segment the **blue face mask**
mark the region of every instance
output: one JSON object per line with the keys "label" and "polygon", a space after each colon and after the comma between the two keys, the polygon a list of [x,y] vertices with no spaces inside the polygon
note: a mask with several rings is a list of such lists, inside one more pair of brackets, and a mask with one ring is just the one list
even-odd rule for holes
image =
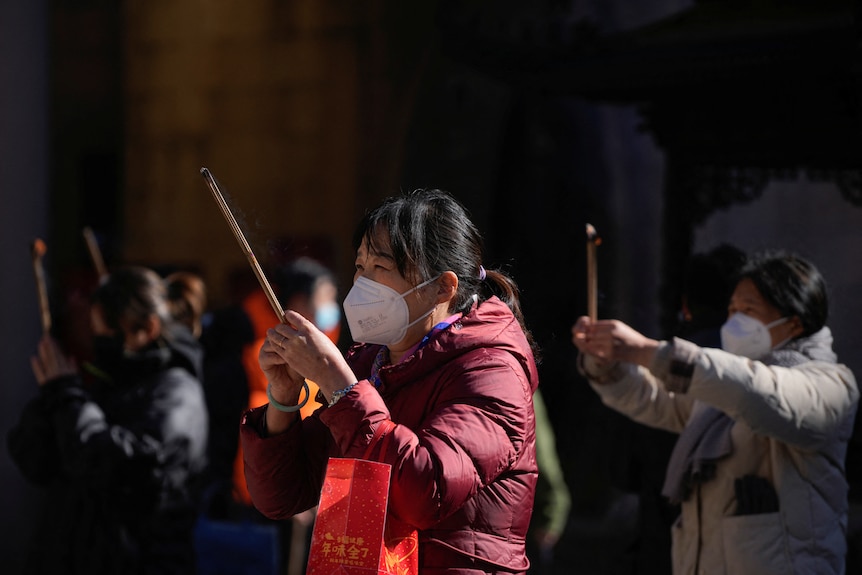
{"label": "blue face mask", "polygon": [[316,308],[314,323],[320,330],[325,332],[334,328],[339,324],[341,317],[341,312],[339,307],[336,303],[332,302]]}

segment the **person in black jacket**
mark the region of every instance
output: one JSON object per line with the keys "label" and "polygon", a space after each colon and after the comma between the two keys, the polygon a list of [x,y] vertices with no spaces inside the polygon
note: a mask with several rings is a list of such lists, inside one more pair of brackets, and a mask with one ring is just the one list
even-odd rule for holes
{"label": "person in black jacket", "polygon": [[204,467],[208,419],[201,382],[202,347],[187,327],[170,318],[162,278],[149,268],[127,267],[114,270],[94,292],[91,307],[94,360],[82,366],[92,376],[85,381],[74,359],[66,355],[52,335],[44,335],[31,362],[39,388],[37,396],[26,405],[19,422],[8,432],[7,441],[10,456],[28,480],[47,489],[47,503],[27,559],[26,573],[76,574],[188,574],[194,572],[193,528],[197,509],[195,480]]}

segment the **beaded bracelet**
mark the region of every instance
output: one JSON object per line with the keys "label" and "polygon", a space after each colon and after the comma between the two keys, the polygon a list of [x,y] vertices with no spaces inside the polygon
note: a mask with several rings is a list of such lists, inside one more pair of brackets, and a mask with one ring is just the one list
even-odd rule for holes
{"label": "beaded bracelet", "polygon": [[305,399],[295,406],[286,406],[276,401],[271,394],[271,384],[268,384],[266,392],[268,400],[273,407],[280,411],[289,413],[298,411],[300,409],[307,403],[310,397],[310,390],[306,382],[303,380],[303,388],[305,391],[306,395]]}
{"label": "beaded bracelet", "polygon": [[358,382],[355,382],[340,390],[335,391],[332,395],[327,407],[331,407],[332,406],[349,392]]}

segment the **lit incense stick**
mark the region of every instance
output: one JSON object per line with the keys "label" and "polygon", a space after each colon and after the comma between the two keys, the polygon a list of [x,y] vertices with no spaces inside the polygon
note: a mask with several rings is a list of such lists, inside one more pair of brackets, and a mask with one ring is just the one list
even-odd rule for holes
{"label": "lit incense stick", "polygon": [[200,171],[212,193],[227,222],[249,262],[260,284],[263,289],[272,308],[278,317],[280,322],[284,322],[284,312],[271,286],[267,280],[262,269],[229,208],[213,176],[207,168],[203,167]]}
{"label": "lit incense stick", "polygon": [[595,247],[601,244],[601,239],[599,238],[595,229],[591,224],[587,223],[586,227],[587,245],[586,243],[587,255],[587,305],[589,318],[594,323],[597,319],[597,269]]}
{"label": "lit incense stick", "polygon": [[50,331],[52,326],[52,321],[47,290],[44,267],[43,262],[43,258],[47,250],[45,242],[38,238],[31,243],[31,254],[37,289],[41,320],[43,331],[47,335]]}
{"label": "lit incense stick", "polygon": [[93,230],[89,227],[85,227],[83,230],[83,234],[92,262],[100,280],[108,275],[107,269],[103,259],[102,254]]}

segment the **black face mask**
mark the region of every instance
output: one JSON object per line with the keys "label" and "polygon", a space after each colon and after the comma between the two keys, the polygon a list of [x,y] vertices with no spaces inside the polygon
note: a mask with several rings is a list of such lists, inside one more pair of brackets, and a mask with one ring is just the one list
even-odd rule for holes
{"label": "black face mask", "polygon": [[93,344],[94,364],[100,369],[110,374],[116,374],[124,363],[125,357],[124,338],[122,334],[112,336],[100,335],[93,337]]}
{"label": "black face mask", "polygon": [[138,379],[165,368],[169,364],[171,357],[171,349],[157,341],[152,342],[140,350],[132,351],[125,349],[123,335],[116,336],[93,336],[94,366],[115,383],[121,384]]}

